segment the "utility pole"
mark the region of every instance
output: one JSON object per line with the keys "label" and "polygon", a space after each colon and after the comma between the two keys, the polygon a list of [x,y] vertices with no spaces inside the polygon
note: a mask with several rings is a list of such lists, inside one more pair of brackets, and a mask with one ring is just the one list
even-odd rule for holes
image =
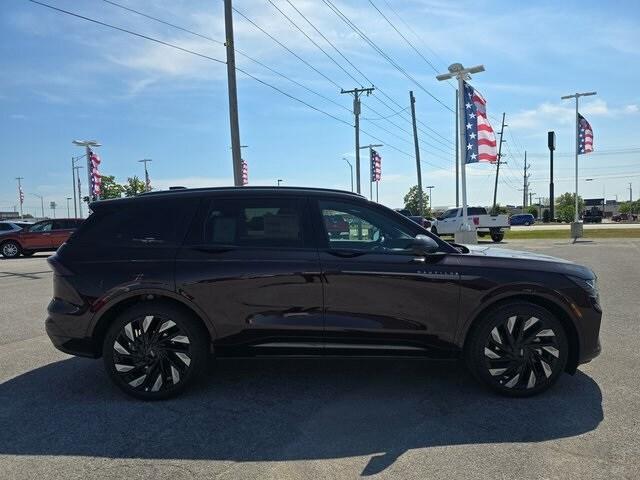
{"label": "utility pole", "polygon": [[[456,200],[456,208],[460,207],[459,206],[459,123],[458,118],[459,112],[457,107],[455,110],[455,150],[456,148],[455,157],[455,164]],[[459,93],[457,88],[455,93],[456,101],[456,107],[459,103],[458,98]]]}
{"label": "utility pole", "polygon": [[419,210],[420,216],[424,212],[423,199],[422,179],[421,172],[420,153],[419,144],[416,121],[415,108],[415,98],[412,91],[410,91],[410,105],[411,109],[414,143],[416,163],[417,180],[418,192]]}
{"label": "utility pole", "polygon": [[533,205],[532,199],[533,195],[535,195],[536,192],[528,192],[529,200],[529,201],[528,205],[531,206]]}
{"label": "utility pole", "polygon": [[67,218],[71,218],[70,215],[70,209],[69,202],[72,198],[70,197],[66,197],[67,211]]}
{"label": "utility pole", "polygon": [[359,122],[360,108],[361,106],[360,97],[362,93],[366,93],[366,95],[370,95],[375,89],[373,86],[368,88],[356,88],[346,91],[341,88],[341,94],[353,94],[354,98],[353,103],[353,111],[355,119],[355,144],[356,166],[356,189],[357,193],[361,194],[361,176],[360,161]]}
{"label": "utility pole", "polygon": [[498,148],[498,152],[496,166],[496,174],[494,190],[493,205],[493,212],[495,213],[497,202],[497,195],[498,181],[500,163],[505,163],[501,161],[502,156],[501,152],[502,144],[506,140],[503,140],[504,127],[508,125],[505,124],[505,112],[503,112],[502,119],[500,134],[500,138]]}
{"label": "utility pole", "polygon": [[16,177],[16,178],[18,185],[19,205],[20,220],[21,219],[23,219],[23,208],[24,194],[22,190],[21,184],[21,180],[25,178],[23,177]]}
{"label": "utility pole", "polygon": [[523,200],[522,213],[525,213],[525,209],[527,205],[527,196],[529,184],[528,181],[529,174],[527,173],[530,168],[527,164],[527,152],[525,149],[524,156],[524,162],[523,185]]}
{"label": "utility pole", "polygon": [[149,175],[147,165],[148,162],[152,162],[152,159],[143,159],[137,161],[140,162],[144,164],[145,182],[145,190],[146,192],[151,191],[151,187]]}
{"label": "utility pole", "polygon": [[633,201],[632,190],[632,184],[633,183],[629,182],[629,188],[628,186],[629,194],[629,201],[631,202]]}
{"label": "utility pole", "polygon": [[555,207],[554,186],[554,182],[553,180],[554,176],[553,172],[554,158],[554,153],[556,146],[556,136],[554,131],[548,131],[548,146],[550,153],[550,167],[549,202],[549,219],[553,222],[555,218]]}
{"label": "utility pole", "polygon": [[579,98],[583,96],[591,96],[596,95],[597,92],[588,92],[584,93],[578,93],[561,97],[562,100],[566,99],[575,98],[575,201],[574,224],[571,228],[572,238],[576,239],[583,236],[582,224],[579,225],[579,218],[578,183],[578,166],[579,144],[579,114],[578,110],[579,102]]}
{"label": "utility pole", "polygon": [[[358,152],[360,149],[369,149],[369,161],[371,162],[372,153],[372,149],[375,148],[385,146],[381,144],[370,144],[365,146],[359,147],[359,148]],[[373,186],[372,173],[371,171],[369,176],[370,182],[370,200],[373,200]],[[358,167],[359,164],[357,162],[356,167],[356,175],[358,185],[359,183],[358,176],[359,178],[358,172],[359,168]],[[359,156],[358,154],[357,161],[358,162],[359,160]],[[377,184],[376,187],[377,189]]]}
{"label": "utility pole", "polygon": [[232,156],[234,182],[234,186],[238,187],[243,185],[242,176],[242,162],[241,155],[238,108],[236,78],[235,55],[235,50],[233,28],[233,9],[231,0],[224,0],[225,32],[225,45],[226,49],[229,107]]}
{"label": "utility pole", "polygon": [[538,219],[541,219],[542,215],[541,213],[542,203],[542,197],[538,197]]}
{"label": "utility pole", "polygon": [[[457,110],[459,111],[458,116],[459,146],[458,150],[466,145],[465,143],[466,129],[459,123],[464,121],[464,90],[465,82],[471,79],[470,74],[482,72],[485,70],[483,65],[479,65],[469,68],[464,68],[462,64],[458,63],[454,63],[447,68],[449,73],[437,75],[436,78],[439,81],[446,81],[454,77],[457,79],[459,95],[457,95],[458,101]],[[477,244],[477,232],[474,226],[469,223],[467,208],[466,183],[466,148],[464,155],[461,151],[459,155],[459,161],[464,162],[461,166],[462,196],[462,212],[463,216],[460,228],[455,234],[455,242],[464,244],[466,243]]]}
{"label": "utility pole", "polygon": [[346,157],[341,158],[348,164],[350,169],[351,187],[351,192],[355,191],[354,190],[354,185],[353,170],[353,166]]}

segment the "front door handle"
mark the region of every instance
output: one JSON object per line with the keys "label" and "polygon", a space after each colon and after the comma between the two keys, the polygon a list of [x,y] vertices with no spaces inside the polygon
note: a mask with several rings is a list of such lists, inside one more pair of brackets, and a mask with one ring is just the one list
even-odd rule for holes
{"label": "front door handle", "polygon": [[352,258],[364,255],[366,254],[366,252],[354,250],[350,250],[344,249],[343,250],[337,249],[331,249],[333,250],[328,250],[327,253],[328,253],[335,256],[343,258]]}

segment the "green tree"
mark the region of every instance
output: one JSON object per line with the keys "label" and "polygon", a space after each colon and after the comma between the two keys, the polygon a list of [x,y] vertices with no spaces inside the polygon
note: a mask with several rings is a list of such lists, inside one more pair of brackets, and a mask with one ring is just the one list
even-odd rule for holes
{"label": "green tree", "polygon": [[[568,223],[573,222],[575,213],[575,194],[567,192],[563,194],[556,199],[556,206],[557,218],[563,222],[567,222]],[[579,195],[578,197],[579,213],[584,209],[584,201]]]}
{"label": "green tree", "polygon": [[120,198],[125,191],[125,187],[117,183],[114,176],[102,176],[101,181],[101,199]]}
{"label": "green tree", "polygon": [[429,198],[423,189],[422,194],[422,202],[423,208],[421,212],[419,207],[420,203],[419,201],[420,197],[417,185],[411,187],[408,192],[404,197],[405,208],[411,211],[415,215],[428,216],[431,210],[428,208],[429,202]]}
{"label": "green tree", "polygon": [[145,192],[145,183],[136,176],[127,178],[127,183],[123,185],[124,190],[126,197],[138,195]]}
{"label": "green tree", "polygon": [[636,200],[638,201],[631,201],[622,203],[619,208],[619,212],[622,213],[628,213],[626,214],[633,213],[640,213],[640,200]]}
{"label": "green tree", "polygon": [[509,213],[507,208],[503,206],[501,206],[498,202],[495,207],[491,209],[491,213],[492,215],[507,214]]}
{"label": "green tree", "polygon": [[527,207],[527,213],[531,214],[536,220],[538,217],[538,208],[535,206],[531,206]]}

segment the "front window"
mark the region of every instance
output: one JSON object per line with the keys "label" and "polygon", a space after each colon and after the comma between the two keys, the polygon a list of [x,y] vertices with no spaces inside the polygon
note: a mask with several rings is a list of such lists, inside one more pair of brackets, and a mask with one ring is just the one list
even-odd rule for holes
{"label": "front window", "polygon": [[385,252],[405,252],[410,248],[414,235],[410,228],[371,208],[365,206],[335,201],[320,201],[319,203],[329,247],[331,249],[350,249]]}
{"label": "front window", "polygon": [[439,219],[445,219],[454,218],[456,217],[458,213],[458,209],[457,208],[455,209],[450,209],[444,212]]}

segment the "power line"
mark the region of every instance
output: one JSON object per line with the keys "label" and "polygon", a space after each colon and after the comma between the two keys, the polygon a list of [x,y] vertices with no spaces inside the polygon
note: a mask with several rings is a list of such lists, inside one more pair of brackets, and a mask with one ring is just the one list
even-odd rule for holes
{"label": "power line", "polygon": [[65,10],[36,0],[27,0],[30,2],[50,9],[62,13],[97,24],[150,41],[190,54],[222,64],[226,64],[226,61],[225,61],[181,47],[171,43],[167,42],[145,35],[104,22]]}
{"label": "power line", "polygon": [[379,54],[395,68],[422,90],[426,93],[443,107],[453,113],[456,113],[453,109],[429,91],[419,82],[387,54],[360,29],[337,7],[333,4],[331,0],[323,0],[324,3],[346,24],[353,30]]}
{"label": "power line", "polygon": [[393,117],[398,115],[401,114],[406,111],[409,107],[406,107],[390,115],[382,117],[374,118],[368,118],[362,117],[363,120],[386,120]]}

